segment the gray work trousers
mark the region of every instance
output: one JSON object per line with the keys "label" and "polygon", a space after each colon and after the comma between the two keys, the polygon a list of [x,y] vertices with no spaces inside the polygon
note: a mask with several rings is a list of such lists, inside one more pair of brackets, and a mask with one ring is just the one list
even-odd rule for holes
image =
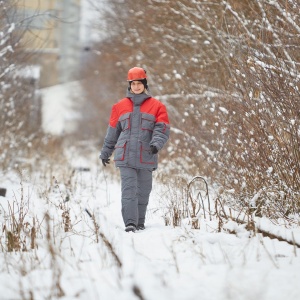
{"label": "gray work trousers", "polygon": [[149,200],[150,193],[152,189],[152,170],[142,169],[137,169],[126,167],[119,167],[120,171],[121,178],[122,204],[122,215],[125,226],[131,223],[136,225],[145,223],[145,218],[147,207]]}

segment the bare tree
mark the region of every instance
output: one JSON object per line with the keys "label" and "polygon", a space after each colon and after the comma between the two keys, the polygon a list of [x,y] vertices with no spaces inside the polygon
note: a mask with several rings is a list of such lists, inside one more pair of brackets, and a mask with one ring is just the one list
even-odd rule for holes
{"label": "bare tree", "polygon": [[240,14],[233,6],[226,2],[226,9],[237,21],[236,30],[244,37],[240,44],[240,50],[236,52],[232,61],[235,68],[232,82],[235,96],[227,100],[228,118],[226,123],[227,137],[224,141],[222,156],[227,158],[222,173],[227,186],[234,186],[241,199],[249,202],[256,193],[261,195],[253,206],[258,207],[259,214],[263,212],[277,216],[286,216],[292,213],[299,213],[299,187],[300,181],[299,162],[299,111],[300,107],[299,80],[299,65],[300,61],[299,48],[300,26],[297,1],[263,1],[258,0],[248,6],[254,8],[255,13],[250,16]]}

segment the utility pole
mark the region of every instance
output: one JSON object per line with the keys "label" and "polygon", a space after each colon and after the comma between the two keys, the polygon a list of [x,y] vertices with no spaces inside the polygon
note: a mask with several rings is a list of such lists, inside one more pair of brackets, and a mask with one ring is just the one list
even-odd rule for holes
{"label": "utility pole", "polygon": [[58,40],[59,48],[59,57],[58,66],[59,82],[63,83],[71,81],[78,79],[80,58],[80,48],[81,50],[80,41],[80,0],[60,0],[58,2],[61,22],[60,23],[60,27]]}

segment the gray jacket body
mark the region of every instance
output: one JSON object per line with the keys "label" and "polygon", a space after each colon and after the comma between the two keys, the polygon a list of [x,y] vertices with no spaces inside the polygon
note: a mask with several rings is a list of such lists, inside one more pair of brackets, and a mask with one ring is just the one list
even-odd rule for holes
{"label": "gray jacket body", "polygon": [[150,154],[150,145],[156,146],[158,150],[162,149],[169,137],[170,132],[170,128],[168,116],[166,108],[160,101],[144,93],[140,94],[134,94],[128,91],[127,96],[114,105],[113,105],[109,124],[100,157],[102,159],[108,159],[114,151],[114,160],[117,167],[129,167],[139,169],[147,169],[156,170],[158,162],[158,154]]}

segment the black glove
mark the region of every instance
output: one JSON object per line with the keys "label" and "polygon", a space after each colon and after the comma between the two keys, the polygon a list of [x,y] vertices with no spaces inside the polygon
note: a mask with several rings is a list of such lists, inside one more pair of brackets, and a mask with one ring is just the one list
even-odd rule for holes
{"label": "black glove", "polygon": [[157,154],[158,152],[158,150],[156,146],[151,145],[150,148],[150,153],[153,154]]}
{"label": "black glove", "polygon": [[108,165],[110,163],[110,159],[102,159],[102,163],[105,168],[107,163]]}

